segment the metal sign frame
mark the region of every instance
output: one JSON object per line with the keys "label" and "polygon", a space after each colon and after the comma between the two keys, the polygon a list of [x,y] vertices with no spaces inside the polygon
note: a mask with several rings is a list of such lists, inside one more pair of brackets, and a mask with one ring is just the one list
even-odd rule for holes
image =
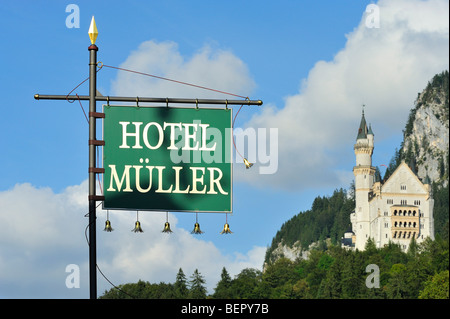
{"label": "metal sign frame", "polygon": [[[228,213],[232,214],[233,208],[233,178],[232,121],[232,109],[228,108],[212,108],[204,107],[200,108],[163,106],[159,107],[151,106],[121,105],[103,105],[103,112],[105,116],[103,123],[103,137],[105,144],[103,147],[103,192],[104,196],[103,205],[103,209],[108,210],[124,210],[186,212],[211,213]],[[215,119],[216,124],[219,121],[225,124],[219,130],[223,136],[221,143],[221,158],[224,163],[218,163],[222,169],[227,169],[226,173],[221,169],[222,178],[227,178],[227,198],[229,199],[227,205],[223,205],[223,209],[216,205],[218,209],[206,209],[201,207],[213,207],[202,197],[207,196],[213,197],[218,195],[212,194],[202,194],[187,196],[180,194],[175,194],[175,199],[179,204],[183,199],[189,201],[193,199],[199,206],[196,208],[193,204],[188,202],[183,204],[183,208],[177,205],[165,207],[149,204],[145,206],[134,204],[127,204],[131,202],[150,200],[158,201],[158,198],[164,198],[166,202],[171,200],[165,194],[157,195],[148,194],[144,195],[137,194],[135,188],[131,188],[134,194],[126,194],[122,192],[122,200],[129,202],[125,205],[113,205],[117,200],[112,199],[113,195],[107,191],[111,184],[112,177],[108,165],[118,162],[108,158],[108,156],[118,155],[111,151],[110,141],[105,135],[105,128],[109,119],[109,112],[104,109],[116,108],[116,112],[123,109],[126,113],[123,117],[125,121],[130,120],[131,112],[142,112],[143,116],[138,118],[145,123],[150,119],[154,121],[155,117],[150,113],[169,112],[179,112],[192,113],[191,116],[201,124],[206,116],[204,112],[223,113],[215,115],[229,117],[228,119]],[[131,147],[121,152],[123,157],[127,153],[145,154],[149,157],[142,157],[138,158],[134,157],[128,159],[131,164],[142,166],[146,164],[151,165],[156,164],[147,158],[152,158],[149,150],[145,150],[145,146],[138,150]],[[201,163],[181,163],[176,165],[182,165],[188,168],[193,164],[193,167],[197,167],[201,164],[206,168],[217,163],[206,163],[202,161]],[[194,155],[192,151],[188,154],[190,159],[201,157],[202,159],[203,154]],[[173,114],[171,116],[177,118],[176,122],[180,122],[180,114]],[[134,185],[136,181],[130,178],[129,184]],[[111,141],[117,148],[117,136],[114,141]],[[165,152],[169,153],[169,150],[158,150],[159,153]],[[113,121],[118,121],[118,115],[113,115],[116,117]],[[155,173],[154,171],[152,181],[157,181],[154,177]],[[168,146],[165,142],[161,147]],[[210,126],[213,128],[218,129],[216,126]],[[139,144],[144,144],[141,139]],[[208,202],[216,200],[212,198]],[[222,204],[227,200],[223,199]],[[112,128],[107,128],[107,130],[112,130]],[[180,189],[185,189],[183,185]],[[198,200],[194,197],[199,196]],[[204,184],[208,184],[205,180]]]}

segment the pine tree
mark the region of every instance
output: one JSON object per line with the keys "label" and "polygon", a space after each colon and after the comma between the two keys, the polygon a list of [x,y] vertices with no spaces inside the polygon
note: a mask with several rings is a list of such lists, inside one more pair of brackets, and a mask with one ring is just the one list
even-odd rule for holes
{"label": "pine tree", "polygon": [[203,277],[199,272],[198,269],[196,269],[191,277],[189,294],[189,298],[196,299],[202,299],[206,298],[206,293],[207,291],[205,285],[204,287],[205,281]]}
{"label": "pine tree", "polygon": [[221,275],[221,280],[218,282],[214,292],[213,297],[219,299],[225,299],[232,298],[232,295],[230,289],[232,282],[232,280],[230,276],[225,267],[223,267]]}
{"label": "pine tree", "polygon": [[187,282],[186,277],[182,269],[183,268],[180,268],[176,276],[176,281],[174,285],[175,294],[175,298],[179,299],[183,299],[188,297],[189,290],[188,290],[186,282]]}

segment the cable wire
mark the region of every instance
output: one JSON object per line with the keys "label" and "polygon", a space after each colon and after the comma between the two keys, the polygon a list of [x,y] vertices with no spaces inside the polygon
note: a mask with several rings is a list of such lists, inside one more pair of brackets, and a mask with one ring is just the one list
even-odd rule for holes
{"label": "cable wire", "polygon": [[247,99],[248,97],[243,96],[223,91],[206,87],[190,83],[180,81],[167,78],[154,75],[138,71],[123,68],[111,66],[103,64],[102,63],[102,67],[106,67],[115,69],[128,72],[137,74],[151,77],[167,81],[170,81],[176,83],[190,86],[198,88],[215,92],[233,96],[242,98]]}
{"label": "cable wire", "polygon": [[[112,283],[101,270],[97,263],[96,262],[96,267],[97,269],[106,281],[113,286],[113,287],[126,295],[127,295],[133,299],[137,299],[117,286]],[[87,231],[93,222],[90,223],[89,222],[85,229],[85,236],[88,246],[90,245],[89,239],[87,233]],[[101,205],[101,201],[96,207],[97,208]],[[89,213],[85,215],[86,218],[89,214]]]}

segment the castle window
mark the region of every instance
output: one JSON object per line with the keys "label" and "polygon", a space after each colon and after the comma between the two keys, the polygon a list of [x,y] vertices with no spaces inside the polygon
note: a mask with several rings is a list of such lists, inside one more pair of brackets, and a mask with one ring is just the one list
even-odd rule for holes
{"label": "castle window", "polygon": [[400,186],[401,190],[406,190],[406,185],[402,185]]}

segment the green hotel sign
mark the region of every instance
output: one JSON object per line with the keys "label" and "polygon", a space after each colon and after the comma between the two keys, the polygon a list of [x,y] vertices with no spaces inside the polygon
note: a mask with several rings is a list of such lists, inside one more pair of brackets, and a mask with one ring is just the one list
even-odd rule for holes
{"label": "green hotel sign", "polygon": [[103,183],[104,201],[104,209],[111,209],[208,212],[232,212],[232,154],[231,146],[232,132],[231,127],[232,109],[148,107],[113,106],[104,106],[104,131],[103,166],[105,170]]}

